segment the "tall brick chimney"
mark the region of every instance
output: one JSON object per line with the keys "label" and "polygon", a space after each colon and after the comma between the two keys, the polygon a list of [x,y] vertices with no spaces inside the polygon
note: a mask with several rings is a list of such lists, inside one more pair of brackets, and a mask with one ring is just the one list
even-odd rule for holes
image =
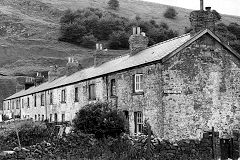
{"label": "tall brick chimney", "polygon": [[206,28],[212,31],[213,33],[215,30],[215,25],[216,19],[212,11],[211,12],[211,7],[206,7],[206,10],[203,9],[203,0],[200,0],[200,10],[192,11],[190,14],[190,19],[189,17],[191,24],[192,32],[190,33],[194,34],[198,32],[203,29],[207,29]]}
{"label": "tall brick chimney", "polygon": [[140,27],[133,27],[133,33],[130,37],[129,40],[129,44],[131,52],[131,55],[134,55],[143,50],[147,48],[148,46],[149,39],[148,38],[143,31],[142,33]]}
{"label": "tall brick chimney", "polygon": [[68,76],[80,70],[81,69],[81,65],[79,64],[77,60],[74,59],[74,57],[68,57],[68,62],[66,66],[66,75]]}
{"label": "tall brick chimney", "polygon": [[58,68],[55,64],[55,66],[50,66],[50,70],[48,72],[48,81],[50,82],[56,79],[60,76],[60,74],[58,70]]}

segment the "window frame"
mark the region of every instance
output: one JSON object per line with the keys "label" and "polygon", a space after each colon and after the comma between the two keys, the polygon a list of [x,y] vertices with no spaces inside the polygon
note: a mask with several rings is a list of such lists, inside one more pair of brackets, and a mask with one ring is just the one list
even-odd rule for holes
{"label": "window frame", "polygon": [[79,102],[79,91],[78,87],[75,87],[74,92],[74,102]]}
{"label": "window frame", "polygon": [[[89,100],[96,100],[96,85],[94,84],[89,84],[88,88],[89,90]],[[91,87],[95,87],[94,88],[92,91]],[[93,92],[93,93],[92,94],[92,92]]]}
{"label": "window frame", "polygon": [[134,130],[135,134],[138,134],[143,132],[143,113],[140,111],[136,111],[138,112],[134,112],[134,117],[135,115],[134,119],[135,127],[135,132]]}
{"label": "window frame", "polygon": [[65,122],[65,114],[63,113],[61,118],[62,122]]}
{"label": "window frame", "polygon": [[66,103],[66,89],[62,89],[61,92],[61,103]]}
{"label": "window frame", "polygon": [[115,79],[111,79],[110,84],[110,95],[112,96],[116,96],[116,92],[117,94],[116,89],[116,80]]}
{"label": "window frame", "polygon": [[34,94],[34,107],[38,106],[37,105],[37,96],[38,95]]}
{"label": "window frame", "polygon": [[138,73],[134,75],[134,92],[136,93],[143,92],[143,74],[142,73]]}
{"label": "window frame", "polygon": [[41,106],[44,106],[44,93],[41,93],[40,98]]}
{"label": "window frame", "polygon": [[53,95],[52,90],[49,95],[49,104],[52,105],[53,103]]}
{"label": "window frame", "polygon": [[27,108],[30,108],[30,99],[31,98],[27,97]]}

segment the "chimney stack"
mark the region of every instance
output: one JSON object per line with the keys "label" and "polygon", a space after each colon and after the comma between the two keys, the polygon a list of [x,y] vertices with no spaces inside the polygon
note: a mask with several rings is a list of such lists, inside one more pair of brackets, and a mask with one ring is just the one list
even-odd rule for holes
{"label": "chimney stack", "polygon": [[200,30],[207,29],[211,30],[213,33],[215,30],[215,26],[216,20],[214,15],[212,11],[211,12],[211,7],[206,7],[206,10],[203,9],[203,0],[200,0],[200,10],[194,11],[193,10],[190,14],[190,19],[189,17],[191,24],[192,31],[191,33],[192,35],[200,31]]}
{"label": "chimney stack", "polygon": [[131,55],[134,55],[143,50],[147,48],[148,46],[149,39],[148,38],[144,32],[141,32],[141,28],[139,27],[133,27],[133,34],[130,36],[129,41],[131,53]]}
{"label": "chimney stack", "polygon": [[66,66],[66,75],[68,76],[80,70],[81,69],[81,65],[77,62],[79,61],[74,60],[74,57],[68,57],[68,62]]}
{"label": "chimney stack", "polygon": [[41,72],[37,72],[35,80],[35,86],[37,86],[43,83],[44,81],[44,77]]}
{"label": "chimney stack", "polygon": [[55,65],[56,66],[50,66],[50,69],[48,73],[48,81],[50,82],[56,79],[60,76],[60,74],[57,69],[59,67]]}
{"label": "chimney stack", "polygon": [[30,87],[34,86],[34,78],[32,77],[26,77],[24,86],[25,90],[29,89]]}

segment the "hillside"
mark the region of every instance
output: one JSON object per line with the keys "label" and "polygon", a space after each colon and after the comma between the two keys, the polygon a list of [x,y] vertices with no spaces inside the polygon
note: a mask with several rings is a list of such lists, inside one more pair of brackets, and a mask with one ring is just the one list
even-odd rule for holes
{"label": "hillside", "polygon": [[[171,20],[167,19],[162,16],[168,6],[159,4],[146,2],[138,0],[120,0],[120,7],[118,11],[109,10],[107,4],[108,0],[27,0],[1,0],[0,3],[0,75],[2,75],[0,78],[0,102],[4,98],[14,93],[17,80],[17,76],[32,75],[37,71],[45,71],[49,70],[49,66],[56,64],[63,67],[66,64],[68,56],[73,56],[77,58],[83,66],[90,66],[93,62],[93,56],[94,50],[84,48],[74,45],[58,41],[59,31],[59,20],[66,9],[70,9],[74,10],[81,9],[88,7],[92,7],[99,8],[110,11],[124,17],[132,19],[138,16],[147,20],[153,19],[157,22],[165,22],[169,25],[171,29],[177,30],[181,35],[184,31],[185,27],[189,27],[190,23],[188,18],[191,11],[183,8],[174,7],[178,13],[177,19]],[[240,23],[240,17],[226,15],[222,15],[222,22],[228,24],[232,22]],[[110,51],[113,55],[118,55],[128,52],[126,51]],[[2,103],[0,103],[1,108]]]}

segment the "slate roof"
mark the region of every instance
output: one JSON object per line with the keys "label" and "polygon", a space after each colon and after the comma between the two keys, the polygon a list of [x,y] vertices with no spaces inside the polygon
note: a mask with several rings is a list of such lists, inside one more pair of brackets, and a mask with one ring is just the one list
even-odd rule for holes
{"label": "slate roof", "polygon": [[206,29],[201,31],[197,34],[191,37],[190,34],[185,34],[181,36],[162,42],[149,47],[146,49],[134,55],[126,54],[111,60],[100,65],[96,67],[93,66],[79,71],[69,76],[64,76],[57,79],[51,82],[46,82],[38,86],[29,88],[30,89],[20,91],[5,99],[6,100],[17,98],[28,95],[48,90],[75,83],[96,77],[97,77],[115,72],[145,64],[156,61],[160,60],[182,49],[186,45],[188,45],[207,32],[220,42],[220,39],[213,34],[210,30]]}

